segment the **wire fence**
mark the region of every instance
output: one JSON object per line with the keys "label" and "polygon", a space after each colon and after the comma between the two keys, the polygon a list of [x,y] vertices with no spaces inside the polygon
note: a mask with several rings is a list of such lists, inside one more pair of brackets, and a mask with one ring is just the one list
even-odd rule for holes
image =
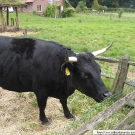
{"label": "wire fence", "polygon": [[[92,118],[96,116],[101,112],[106,109],[110,106],[114,104],[116,101],[117,97],[121,97],[122,98],[128,94],[126,93],[130,93],[134,91],[135,90],[134,87],[130,87],[130,86],[126,88],[122,94],[122,92],[114,94],[109,98],[105,100],[101,103],[99,103],[95,104],[95,106],[91,108],[79,118],[73,121],[62,130],[62,131],[54,134],[59,135],[68,135],[81,126],[85,123],[92,119]],[[94,129],[98,130],[96,129],[111,129],[115,128],[115,127],[119,122],[120,121],[124,119],[125,117],[129,112],[129,111],[133,109],[133,108],[134,107],[130,106],[130,102],[128,102],[128,103],[124,105],[121,109],[117,111],[111,116],[107,119],[103,121],[99,124],[97,124],[94,128]],[[92,130],[88,131],[90,132],[85,133],[85,135],[89,135],[92,134]]]}
{"label": "wire fence", "polygon": [[[60,132],[58,133],[54,133],[57,135],[72,135],[76,132],[73,131],[79,128],[80,127],[84,127],[81,125],[85,125],[89,121],[91,122],[93,119],[94,118],[99,115],[102,111],[107,110],[108,107],[115,105],[116,101],[123,100],[125,101],[128,98],[124,96],[128,95],[130,93],[134,92],[135,88],[135,82],[133,73],[135,70],[135,63],[129,61],[129,56],[125,55],[127,59],[125,63],[125,58],[124,56],[121,60],[111,59],[111,64],[106,64],[104,63],[104,59],[105,59],[105,62],[110,62],[110,58],[109,60],[106,58],[101,58],[102,59],[100,63],[101,66],[103,70],[102,71],[102,76],[109,78],[114,81],[112,81],[112,85],[113,85],[115,81],[115,79],[117,79],[116,86],[120,83],[120,84],[122,87],[118,87],[118,90],[109,98],[105,100],[101,103],[97,103],[84,114],[79,118],[73,121]],[[94,129],[98,130],[96,129],[115,129],[119,123],[119,122],[123,120],[127,115],[134,107],[134,95],[133,100],[129,101],[123,105],[113,113],[107,118],[98,123],[86,133],[85,134],[85,135],[89,135],[92,134],[92,130]],[[131,125],[133,128],[134,122],[132,125],[133,120],[135,120],[135,115],[133,115],[131,120],[126,123],[126,125]],[[123,74],[125,74],[124,77],[126,77],[122,80],[122,86],[121,84],[121,78],[123,78]],[[118,67],[115,65],[115,69],[114,67],[114,63],[115,64],[117,64],[118,62]],[[132,65],[133,67],[129,69],[129,65]],[[93,125],[97,122],[96,121],[92,123],[90,124]],[[105,115],[109,115],[107,111]],[[111,69],[111,71],[107,70],[104,70],[107,69]],[[124,61],[122,60],[124,57]],[[97,120],[98,121],[100,118],[97,119]],[[74,135],[78,135],[80,134],[76,134]],[[97,58],[98,60],[100,59],[98,58]],[[126,72],[130,71],[129,72],[129,73]],[[122,73],[122,74],[119,73],[123,72]],[[108,112],[111,113],[111,111]],[[129,76],[126,75],[128,74]],[[124,84],[129,84],[127,85]]]}

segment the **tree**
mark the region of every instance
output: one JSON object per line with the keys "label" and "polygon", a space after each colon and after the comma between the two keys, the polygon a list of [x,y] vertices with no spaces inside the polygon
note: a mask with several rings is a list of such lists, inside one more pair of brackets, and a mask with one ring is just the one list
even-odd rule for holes
{"label": "tree", "polygon": [[69,0],[70,4],[75,8],[77,7],[78,3],[79,2],[82,0]]}
{"label": "tree", "polygon": [[98,0],[94,0],[92,7],[92,9],[98,10],[100,6],[98,2]]}
{"label": "tree", "polygon": [[64,4],[66,8],[71,7],[72,7],[72,6],[69,0],[64,0]]}
{"label": "tree", "polygon": [[[100,5],[114,8],[117,7],[127,7],[127,8],[131,7],[135,8],[135,0],[96,0]],[[89,8],[91,8],[95,0],[69,0],[70,4],[75,8],[77,7],[79,1],[80,2],[81,1],[86,2],[86,6]]]}
{"label": "tree", "polygon": [[116,8],[114,7],[124,7],[128,8],[131,7],[135,8],[135,0],[98,0],[99,4],[104,6]]}
{"label": "tree", "polygon": [[87,0],[86,2],[86,6],[89,8],[91,8],[94,0]]}
{"label": "tree", "polygon": [[104,0],[103,2],[103,6],[104,5],[108,7],[116,7],[115,0]]}
{"label": "tree", "polygon": [[86,3],[86,6],[90,8],[92,5],[94,0],[69,0],[70,4],[75,8],[77,7],[78,3],[82,1]]}
{"label": "tree", "polygon": [[124,11],[122,8],[119,8],[118,12],[118,16],[120,19]]}
{"label": "tree", "polygon": [[84,11],[84,10],[86,6],[86,2],[82,1],[81,1],[79,2],[78,3],[78,4],[76,8],[76,12],[80,12]]}

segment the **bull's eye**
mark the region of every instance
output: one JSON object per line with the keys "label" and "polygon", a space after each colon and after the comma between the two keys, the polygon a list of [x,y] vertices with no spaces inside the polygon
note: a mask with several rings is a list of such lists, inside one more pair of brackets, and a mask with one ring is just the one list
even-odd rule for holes
{"label": "bull's eye", "polygon": [[84,78],[88,79],[86,78],[88,78],[90,77],[86,74],[85,73]]}
{"label": "bull's eye", "polygon": [[89,79],[90,78],[90,74],[88,73],[82,72],[81,75],[83,79]]}

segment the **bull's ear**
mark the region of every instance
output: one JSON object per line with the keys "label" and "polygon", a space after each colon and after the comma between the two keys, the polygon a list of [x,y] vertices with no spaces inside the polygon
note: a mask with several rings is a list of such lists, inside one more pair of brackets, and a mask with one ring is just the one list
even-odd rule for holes
{"label": "bull's ear", "polygon": [[69,76],[73,70],[73,64],[68,62],[67,62],[61,65],[61,71],[65,73],[65,75]]}

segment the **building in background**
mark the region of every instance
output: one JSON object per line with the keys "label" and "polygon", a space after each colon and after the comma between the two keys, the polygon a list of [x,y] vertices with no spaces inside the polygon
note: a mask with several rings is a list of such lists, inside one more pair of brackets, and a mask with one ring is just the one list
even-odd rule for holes
{"label": "building in background", "polygon": [[44,11],[45,11],[48,4],[58,4],[62,6],[63,6],[63,0],[22,0],[23,3],[24,1],[27,5],[27,7],[23,7],[21,10],[23,11],[21,12],[34,13],[32,12],[37,12],[37,13],[42,15]]}

